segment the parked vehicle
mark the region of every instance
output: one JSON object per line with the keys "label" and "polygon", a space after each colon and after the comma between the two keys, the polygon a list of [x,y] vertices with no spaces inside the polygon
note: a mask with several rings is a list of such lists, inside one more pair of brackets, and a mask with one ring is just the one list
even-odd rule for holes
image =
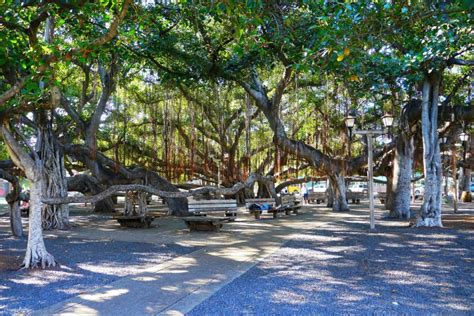
{"label": "parked vehicle", "polygon": [[347,191],[350,192],[363,193],[367,194],[368,192],[368,187],[367,183],[351,183],[348,187]]}
{"label": "parked vehicle", "polygon": [[[327,190],[327,186],[326,182],[317,182],[312,189],[313,192],[326,192]],[[311,188],[310,189],[311,191]]]}
{"label": "parked vehicle", "polygon": [[290,194],[299,194],[299,190],[300,191],[298,187],[293,185],[291,185],[287,187],[287,192]]}

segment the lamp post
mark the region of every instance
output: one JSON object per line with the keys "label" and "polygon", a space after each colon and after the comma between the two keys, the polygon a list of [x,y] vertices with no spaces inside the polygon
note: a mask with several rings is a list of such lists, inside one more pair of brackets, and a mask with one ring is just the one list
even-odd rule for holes
{"label": "lamp post", "polygon": [[463,149],[463,162],[465,162],[466,158],[467,140],[468,142],[469,136],[466,132],[463,131],[459,136],[462,143]]}
{"label": "lamp post", "polygon": [[[373,135],[381,135],[387,132],[384,130],[369,129],[367,130],[354,130],[353,133],[361,135],[367,135],[368,145],[368,188],[369,198],[370,220],[370,229],[375,229],[374,199],[373,192]],[[386,129],[390,128],[393,124],[394,119],[393,115],[386,113],[382,118],[383,124]],[[353,128],[355,124],[355,118],[352,116],[348,116],[346,119],[346,125],[349,129],[352,134],[352,128]]]}

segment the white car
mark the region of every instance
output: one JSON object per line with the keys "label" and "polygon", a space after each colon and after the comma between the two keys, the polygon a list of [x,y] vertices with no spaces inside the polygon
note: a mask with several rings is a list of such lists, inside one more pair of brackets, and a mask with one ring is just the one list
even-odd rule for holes
{"label": "white car", "polygon": [[315,184],[314,187],[313,192],[322,192],[322,193],[326,192],[327,188],[327,187],[326,183],[317,183],[319,184]]}
{"label": "white car", "polygon": [[348,190],[349,192],[366,193],[368,192],[368,185],[364,183],[356,183],[358,184],[353,184],[349,185]]}

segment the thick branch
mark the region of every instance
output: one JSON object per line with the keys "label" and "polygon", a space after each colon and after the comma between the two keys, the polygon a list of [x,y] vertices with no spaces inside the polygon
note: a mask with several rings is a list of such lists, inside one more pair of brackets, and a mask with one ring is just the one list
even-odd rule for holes
{"label": "thick branch", "polygon": [[86,197],[76,197],[54,198],[43,198],[43,203],[48,204],[86,203],[95,203],[113,195],[118,192],[129,191],[140,191],[152,194],[165,198],[184,198],[197,195],[210,193],[226,195],[232,195],[246,188],[251,188],[256,181],[273,181],[273,177],[266,177],[252,173],[244,183],[237,183],[230,188],[226,188],[204,187],[186,192],[173,192],[158,190],[150,186],[137,184],[125,185],[118,185],[112,186],[97,195]]}

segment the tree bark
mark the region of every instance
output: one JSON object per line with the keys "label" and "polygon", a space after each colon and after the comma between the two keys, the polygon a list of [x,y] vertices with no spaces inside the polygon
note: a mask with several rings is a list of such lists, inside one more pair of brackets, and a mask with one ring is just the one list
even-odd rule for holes
{"label": "tree bark", "polygon": [[[43,195],[47,197],[66,197],[68,194],[66,171],[64,165],[64,156],[62,151],[56,140],[52,129],[51,118],[45,118],[44,126],[40,128],[41,138],[40,152],[43,163],[44,177],[45,183],[43,187],[44,190]],[[43,217],[42,225],[44,230],[59,229],[69,229],[69,204],[61,205],[44,205],[42,213]]]}
{"label": "tree bark", "polygon": [[20,205],[20,201],[16,200],[11,203],[7,203],[9,204],[10,214],[10,225],[11,227],[12,235],[16,237],[22,237],[23,235],[23,229],[21,217]]}
{"label": "tree bark", "polygon": [[457,152],[456,148],[454,144],[452,144],[451,151],[451,172],[453,180],[453,212],[457,214],[458,208],[458,196],[457,165]]}
{"label": "tree bark", "polygon": [[29,230],[26,254],[22,265],[26,268],[35,268],[39,266],[43,268],[56,265],[54,257],[47,252],[43,239],[42,220],[42,211],[43,205],[41,201],[42,198],[44,181],[41,176],[41,167],[37,168],[38,170],[31,171],[36,175],[32,178],[28,178],[31,182],[30,193]]}
{"label": "tree bark", "polygon": [[18,181],[12,183],[13,190],[6,196],[6,200],[9,206],[10,212],[10,225],[13,236],[18,237],[23,237],[23,229],[21,217],[20,204],[20,191],[21,189],[19,185]]}
{"label": "tree bark", "polygon": [[[471,183],[471,169],[463,165],[462,170],[462,176],[460,180],[461,201],[464,202],[472,202]],[[464,161],[469,159],[472,153],[471,152],[470,143],[468,140],[465,145],[466,156],[465,156],[463,160],[464,164],[466,162]]]}
{"label": "tree bark", "polygon": [[329,176],[329,181],[331,186],[332,194],[332,211],[342,212],[349,211],[349,208],[346,196],[346,186],[344,176],[334,173]]}
{"label": "tree bark", "polygon": [[[150,171],[143,168],[139,168],[129,169],[116,163],[116,162],[97,151],[95,159],[96,170],[100,176],[93,172],[95,178],[100,186],[108,186],[116,184],[146,183],[158,190],[162,190],[172,192],[180,192],[177,188],[165,179],[160,176],[155,172]],[[187,200],[178,196],[176,197],[166,197],[165,199],[172,214],[178,216],[188,216],[188,211]],[[66,153],[85,163],[88,159],[90,151],[87,146],[79,145],[64,145],[63,147]]]}
{"label": "tree bark", "polygon": [[393,174],[393,170],[390,170],[386,175],[387,180],[386,189],[386,193],[385,204],[384,202],[385,209],[389,210],[389,214],[388,217],[392,218],[397,217],[397,214],[395,214],[391,211],[393,208],[394,201],[393,184],[393,179],[394,175]]}
{"label": "tree bark", "polygon": [[13,136],[6,125],[2,125],[1,131],[9,154],[16,166],[22,170],[31,184],[30,191],[29,230],[27,248],[23,264],[24,268],[34,268],[40,266],[43,268],[50,266],[54,266],[56,263],[53,256],[48,253],[44,243],[42,231],[42,197],[44,180],[43,173],[43,166],[39,156],[35,154],[35,159],[31,158]]}
{"label": "tree bark", "polygon": [[18,237],[23,236],[23,230],[21,218],[21,212],[19,206],[20,200],[26,196],[21,193],[21,187],[18,178],[12,174],[0,168],[0,174],[2,178],[10,182],[12,187],[12,191],[7,194],[5,198],[9,206],[10,214],[10,225],[13,236]]}
{"label": "tree bark", "polygon": [[422,103],[422,128],[423,150],[423,164],[425,180],[425,188],[423,204],[420,209],[416,224],[417,227],[425,226],[430,227],[442,227],[441,214],[441,162],[440,149],[438,139],[438,113],[440,74],[436,73],[431,73],[425,80],[423,84]]}
{"label": "tree bark", "polygon": [[[68,191],[75,191],[80,192],[85,195],[95,195],[99,193],[105,189],[100,185],[98,181],[95,177],[84,174],[79,174],[72,177],[67,178]],[[112,197],[108,197],[104,199],[95,203],[94,204],[94,212],[101,212],[108,213],[115,212],[115,203]]]}
{"label": "tree bark", "polygon": [[390,194],[392,204],[388,206],[390,211],[389,217],[396,218],[410,218],[410,202],[411,180],[413,161],[414,146],[413,145],[413,138],[409,135],[407,131],[402,131],[397,141],[393,163],[392,177],[391,194],[387,193],[387,202]]}

